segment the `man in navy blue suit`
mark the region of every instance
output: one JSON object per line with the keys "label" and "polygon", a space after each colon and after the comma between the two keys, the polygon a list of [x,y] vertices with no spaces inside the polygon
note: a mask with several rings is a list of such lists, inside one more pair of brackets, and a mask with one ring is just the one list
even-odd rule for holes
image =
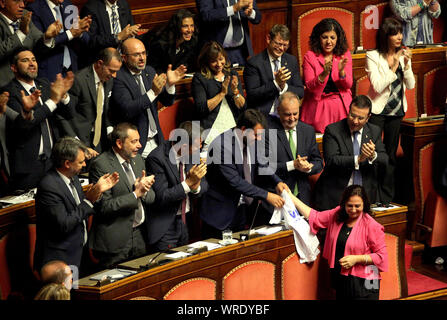
{"label": "man in navy blue suit", "polygon": [[[249,109],[239,116],[236,129],[231,129],[223,133],[212,142],[208,150],[208,165],[207,181],[209,185],[208,192],[201,197],[200,216],[203,221],[202,226],[202,238],[220,238],[222,230],[229,228],[233,231],[239,231],[244,229],[246,223],[251,223],[249,217],[259,204],[258,200],[264,200],[275,207],[281,207],[285,204],[283,198],[279,195],[284,189],[288,190],[287,186],[274,172],[268,165],[267,159],[259,152],[262,136],[267,125],[265,117],[257,110]],[[275,186],[278,194],[270,192],[257,185],[269,186]]]}
{"label": "man in navy blue suit", "polygon": [[276,174],[286,183],[291,191],[301,200],[310,206],[311,194],[311,190],[308,178],[311,175],[321,172],[323,166],[323,162],[316,142],[315,131],[312,126],[299,121],[299,112],[300,102],[298,97],[292,92],[288,91],[280,96],[279,100],[278,111],[279,118],[271,115],[268,118],[268,122],[269,130],[275,133],[277,143],[270,146],[273,152],[276,152],[277,164]]}
{"label": "man in navy blue suit", "polygon": [[247,94],[247,104],[248,108],[254,108],[259,110],[265,115],[275,113],[279,96],[284,92],[291,91],[301,98],[304,96],[304,89],[300,76],[298,63],[296,57],[287,53],[290,41],[290,31],[286,26],[277,24],[272,27],[266,39],[267,43],[267,48],[257,55],[248,60],[247,64],[244,70],[244,81]]}
{"label": "man in navy blue suit", "polygon": [[39,72],[38,76],[47,78],[51,82],[55,80],[57,73],[64,75],[69,71],[77,72],[78,68],[78,56],[75,47],[77,45],[79,49],[88,43],[89,37],[87,32],[91,23],[91,17],[86,17],[77,21],[77,22],[70,26],[67,21],[75,21],[78,17],[77,7],[73,5],[70,0],[36,0],[28,5],[27,9],[33,13],[32,18],[33,23],[39,30],[43,32],[53,23],[59,20],[63,27],[60,32],[55,38],[55,46],[49,53],[38,57],[39,63]]}
{"label": "man in navy blue suit", "polygon": [[113,85],[111,110],[112,116],[116,122],[121,121],[129,122],[137,126],[141,139],[142,148],[138,151],[144,158],[164,140],[159,121],[157,104],[160,102],[165,106],[169,106],[174,103],[175,95],[175,85],[179,80],[183,78],[186,71],[186,67],[182,65],[175,70],[169,66],[166,73],[156,74],[155,70],[150,66],[146,64],[146,50],[144,44],[138,39],[132,38],[123,42],[122,51],[124,65],[118,72]]}
{"label": "man in navy blue suit", "polygon": [[205,176],[207,167],[205,163],[200,163],[199,151],[202,145],[201,134],[201,129],[199,125],[195,126],[190,120],[179,125],[178,130],[184,133],[179,141],[165,141],[150,153],[146,161],[147,173],[155,175],[155,182],[153,186],[156,195],[154,204],[150,205],[150,214],[147,222],[149,243],[155,251],[161,251],[171,247],[181,246],[188,243],[189,236],[188,227],[193,228],[191,219],[193,208],[193,200],[203,195],[209,189]]}
{"label": "man in navy blue suit", "polygon": [[207,41],[214,40],[220,43],[225,49],[232,64],[245,65],[247,58],[254,55],[251,40],[249,34],[249,27],[248,22],[255,24],[261,23],[261,13],[256,4],[256,0],[196,0],[196,5],[200,14],[200,36],[202,41]]}
{"label": "man in navy blue suit", "polygon": [[39,184],[36,195],[36,248],[34,262],[34,267],[37,271],[48,262],[54,260],[62,260],[69,265],[80,266],[83,248],[87,241],[86,223],[89,216],[94,213],[93,203],[99,199],[103,192],[113,187],[119,180],[118,173],[108,174],[103,175],[97,182],[84,193],[79,180],[77,176],[85,165],[85,153],[87,149],[78,139],[71,137],[64,137],[55,144],[52,155],[56,166],[46,174]]}

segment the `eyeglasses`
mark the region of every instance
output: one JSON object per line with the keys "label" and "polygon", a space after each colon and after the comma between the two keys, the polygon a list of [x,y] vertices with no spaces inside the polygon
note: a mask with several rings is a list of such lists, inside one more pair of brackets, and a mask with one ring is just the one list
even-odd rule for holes
{"label": "eyeglasses", "polygon": [[131,56],[135,58],[137,58],[141,56],[141,57],[145,57],[147,52],[145,51],[137,53],[135,53],[126,54],[127,56]]}
{"label": "eyeglasses", "polygon": [[279,48],[284,47],[282,48],[287,49],[289,48],[289,44],[288,42],[286,43],[280,43],[275,40],[271,40],[274,46]]}

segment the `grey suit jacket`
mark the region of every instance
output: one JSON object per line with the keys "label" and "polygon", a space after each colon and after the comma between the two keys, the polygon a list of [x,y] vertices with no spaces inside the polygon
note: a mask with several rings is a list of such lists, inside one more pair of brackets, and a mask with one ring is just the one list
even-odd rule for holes
{"label": "grey suit jacket", "polygon": [[[89,176],[90,183],[96,183],[101,176],[107,173],[119,172],[120,181],[111,189],[105,192],[100,200],[95,203],[95,211],[89,241],[89,247],[98,251],[110,253],[117,253],[121,252],[131,238],[132,234],[135,211],[138,207],[138,203],[137,199],[133,193],[133,186],[128,182],[127,177],[113,150],[110,150],[103,153],[93,161],[90,169]],[[136,178],[141,177],[142,172],[145,168],[144,160],[139,154],[130,162]],[[151,189],[142,200],[145,211],[145,224],[147,220],[149,212],[146,205],[154,202],[155,198],[155,192]]]}
{"label": "grey suit jacket", "polygon": [[[97,100],[97,93],[94,74],[92,65],[91,65],[81,70],[76,74],[74,83],[69,92],[70,96],[70,103],[72,103],[75,109],[73,117],[70,121],[66,121],[63,126],[63,130],[66,135],[72,136],[76,136],[89,147],[92,147],[92,128],[94,127],[97,114],[96,106]],[[113,82],[113,77],[112,79],[104,83],[104,100],[101,131],[101,143],[103,144],[107,138],[106,127],[112,125],[109,118],[109,103]]]}
{"label": "grey suit jacket", "polygon": [[8,83],[15,77],[10,68],[10,60],[15,52],[17,50],[23,47],[32,50],[36,47],[34,54],[37,56],[38,52],[44,52],[45,50],[43,42],[43,33],[35,27],[32,21],[30,21],[29,32],[22,44],[18,36],[11,32],[8,24],[2,15],[0,15],[0,87],[4,87]]}
{"label": "grey suit jacket", "polygon": [[6,146],[6,123],[7,119],[11,121],[15,120],[19,114],[11,108],[7,107],[4,115],[0,115],[0,141],[2,149],[2,158],[4,155],[4,161],[6,172],[6,173],[9,177],[10,173],[9,158],[9,154],[8,150]]}

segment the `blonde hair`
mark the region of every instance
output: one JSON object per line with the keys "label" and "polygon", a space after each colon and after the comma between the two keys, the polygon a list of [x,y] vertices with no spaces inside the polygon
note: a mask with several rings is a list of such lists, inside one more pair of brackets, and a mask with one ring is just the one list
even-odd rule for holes
{"label": "blonde hair", "polygon": [[34,300],[70,300],[70,291],[61,284],[55,283],[50,283],[41,288],[35,297]]}

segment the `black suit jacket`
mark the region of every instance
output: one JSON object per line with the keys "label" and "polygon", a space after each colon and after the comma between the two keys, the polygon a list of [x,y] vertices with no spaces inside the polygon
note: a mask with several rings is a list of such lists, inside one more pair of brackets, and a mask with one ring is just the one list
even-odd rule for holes
{"label": "black suit jacket", "polygon": [[[201,122],[201,126],[205,129],[211,128],[220,110],[221,102],[211,111],[209,110],[207,100],[211,99],[221,92],[222,88],[222,83],[214,79],[208,79],[198,72],[196,72],[192,80],[191,89],[196,109],[197,115]],[[225,97],[235,120],[237,120],[239,114],[245,110],[246,105],[239,109],[234,102],[234,96],[229,84],[229,89],[227,94]],[[240,93],[243,93],[242,85],[240,79],[238,80],[238,89]],[[230,74],[239,77],[236,71],[232,70]]]}
{"label": "black suit jacket", "polygon": [[[244,179],[244,170],[243,166],[241,148],[235,137],[233,130],[228,130],[216,138],[211,144],[209,148],[208,163],[212,162],[207,169],[207,181],[209,185],[209,189],[202,197],[200,207],[200,217],[208,224],[217,229],[223,230],[228,227],[235,217],[241,194],[259,200],[266,200],[268,192],[264,188],[269,185],[275,186],[282,180],[266,167],[267,163],[265,159],[256,157],[254,150],[251,150],[251,184]],[[262,185],[258,182],[262,182],[263,189],[254,184]]]}
{"label": "black suit jacket", "polygon": [[[277,131],[270,131],[266,136],[268,140],[271,151],[275,153],[276,157],[276,173],[288,186],[292,193],[297,182],[298,186],[298,197],[305,203],[310,205],[311,195],[311,191],[308,176],[319,173],[323,168],[323,162],[316,142],[315,131],[312,126],[299,121],[296,127],[296,135],[297,141],[295,158],[297,154],[302,157],[307,156],[307,161],[313,164],[311,171],[306,173],[296,170],[288,172],[286,163],[294,160],[290,147],[288,137],[278,117],[271,116],[270,115],[268,118],[269,129],[273,129]],[[276,133],[276,143],[270,143],[269,138]]]}
{"label": "black suit jacket", "polygon": [[[111,189],[103,193],[102,198],[95,203],[95,213],[93,219],[89,240],[89,247],[95,250],[108,253],[120,253],[132,236],[135,211],[138,207],[138,203],[137,199],[133,193],[133,187],[129,182],[122,166],[119,162],[113,150],[108,150],[93,160],[89,174],[89,179],[90,183],[96,183],[101,176],[107,173],[119,172],[120,181]],[[142,177],[142,170],[145,170],[144,162],[140,155],[138,155],[131,160],[131,165],[136,178]],[[142,200],[145,211],[145,224],[150,214],[146,206],[153,202],[155,197],[154,191],[151,188]]]}
{"label": "black suit jacket", "polygon": [[[41,78],[34,81],[37,89],[41,90],[41,99],[43,104],[38,102],[34,109],[34,120],[16,123],[16,125],[8,129],[8,146],[11,157],[11,171],[13,175],[16,173],[29,173],[35,171],[35,166],[38,156],[41,137],[41,122],[47,118],[52,131],[53,143],[55,143],[60,136],[59,128],[61,124],[61,119],[71,119],[73,115],[73,111],[72,104],[64,105],[60,103],[53,113],[45,103],[50,97],[50,84],[47,79]],[[9,92],[10,97],[7,105],[20,114],[22,109],[21,89],[28,95],[24,87],[14,78],[4,90]]]}
{"label": "black suit jacket", "polygon": [[[117,76],[114,80],[112,95],[112,104],[111,108],[112,116],[115,122],[127,121],[132,123],[137,126],[140,136],[140,141],[143,147],[138,151],[142,153],[146,145],[149,127],[147,109],[149,108],[155,120],[158,133],[156,136],[157,143],[160,144],[164,139],[163,133],[160,127],[157,104],[159,100],[165,106],[169,106],[174,103],[175,95],[168,94],[164,88],[152,103],[146,93],[142,95],[137,82],[127,67],[124,66],[118,71]],[[142,72],[142,77],[147,92],[152,88],[152,82],[156,74],[154,68],[147,66]]]}
{"label": "black suit jacket", "polygon": [[[247,104],[248,108],[253,108],[257,109],[266,115],[268,115],[275,100],[279,96],[279,92],[274,83],[274,78],[267,50],[266,48],[264,51],[253,57],[248,60],[243,73],[246,92],[247,94]],[[296,57],[287,53],[284,53],[281,58],[281,67],[286,67],[291,73],[291,78],[287,81],[288,87],[288,91],[292,91],[301,98],[304,96],[304,87],[300,76],[298,63]]]}
{"label": "black suit jacket", "polygon": [[[171,163],[169,156],[171,145],[171,141],[165,141],[150,153],[146,160],[146,166],[148,174],[155,174],[155,182],[153,186],[156,196],[156,202],[150,206],[150,215],[147,222],[149,243],[152,244],[158,241],[167,231],[173,222],[176,215],[184,199],[189,195],[191,208],[188,214],[192,214],[192,199],[196,198],[204,194],[208,190],[208,185],[205,177],[201,179],[200,185],[201,189],[198,194],[190,193],[186,194],[181,184],[179,172],[176,163]],[[191,168],[192,164],[187,164],[184,171],[188,172]]]}
{"label": "black suit jacket", "polygon": [[[71,136],[77,136],[87,147],[93,147],[93,137],[92,128],[94,128],[97,114],[97,110],[96,106],[97,100],[97,94],[93,66],[91,65],[76,73],[75,80],[73,85],[69,92],[71,102],[75,111],[71,120],[65,122],[63,129],[65,134]],[[105,146],[108,145],[107,138],[107,127],[112,126],[109,116],[109,104],[113,83],[113,78],[103,84],[104,90],[104,100],[102,118],[101,135],[101,139],[100,143],[102,147],[100,150],[105,150]]]}
{"label": "black suit jacket", "polygon": [[[86,63],[90,63],[93,62],[94,54],[104,48],[111,47],[117,47],[119,43],[112,33],[109,16],[106,10],[105,1],[107,0],[88,0],[86,4],[82,8],[80,13],[81,19],[89,14],[92,18],[92,23],[88,32],[89,34],[89,48],[93,51],[86,52],[85,59]],[[122,30],[129,24],[134,26],[134,20],[132,16],[129,4],[126,0],[117,0],[116,4],[119,7],[118,11],[121,29]]]}
{"label": "black suit jacket", "polygon": [[69,188],[65,183],[56,170],[52,168],[41,181],[37,189],[36,198],[36,247],[34,259],[34,267],[37,271],[46,263],[52,260],[61,260],[70,265],[80,266],[84,240],[84,226],[83,221],[86,221],[89,215],[93,214],[94,210],[86,201],[81,185],[77,176],[73,177],[74,184],[81,202],[78,206]]}
{"label": "black suit jacket", "polygon": [[[323,138],[323,148],[325,165],[324,169],[315,186],[315,205],[318,210],[325,210],[335,208],[340,202],[342,193],[347,186],[351,176],[355,168],[354,162],[353,145],[350,130],[346,118],[342,120],[327,126]],[[360,170],[362,177],[362,183],[371,203],[376,202],[378,186],[378,175],[379,169],[388,165],[388,158],[381,136],[381,131],[379,127],[370,123],[366,123],[363,128],[362,137],[362,144],[371,140],[375,145],[377,154],[377,158],[371,165],[368,160],[360,163]]]}

